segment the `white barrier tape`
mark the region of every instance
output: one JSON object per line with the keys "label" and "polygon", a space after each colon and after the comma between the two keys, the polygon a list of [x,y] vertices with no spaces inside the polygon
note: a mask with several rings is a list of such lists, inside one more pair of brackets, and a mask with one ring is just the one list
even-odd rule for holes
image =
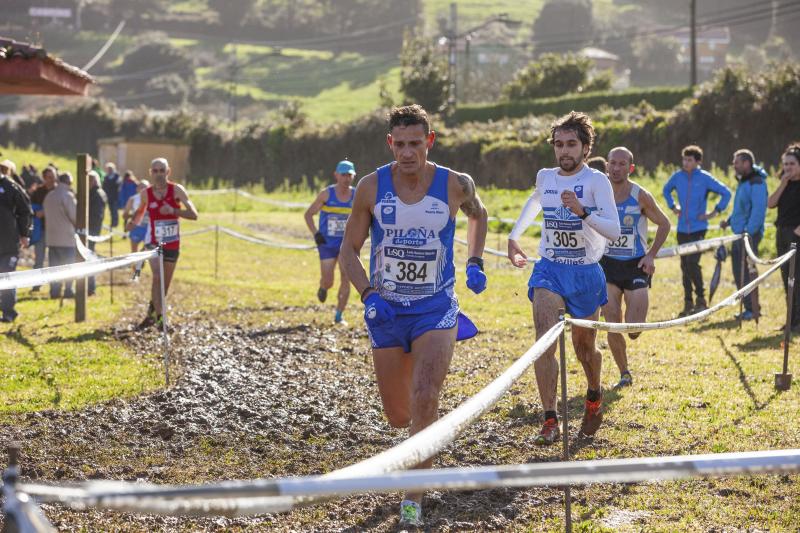
{"label": "white barrier tape", "polygon": [[113,234],[108,234],[100,236],[90,235],[86,235],[87,242],[88,241],[99,243],[106,242],[112,238]]}
{"label": "white barrier tape", "polygon": [[208,227],[201,228],[194,230],[183,232],[182,231],[180,235],[183,237],[193,236],[213,231],[215,230],[215,226],[206,226]]}
{"label": "white barrier tape", "polygon": [[218,231],[239,239],[253,243],[273,247],[300,250],[309,250],[316,249],[316,245],[292,244],[266,240],[242,234],[226,227],[220,226]]}
{"label": "white barrier tape", "polygon": [[673,247],[659,250],[656,259],[669,257],[689,255],[715,249],[720,246],[741,239],[743,235],[730,235],[721,237],[687,243]]}
{"label": "white barrier tape", "polygon": [[613,459],[421,470],[335,479],[324,476],[307,476],[246,481],[231,481],[205,485],[183,486],[159,486],[117,482],[89,482],[76,487],[58,487],[35,484],[19,484],[18,490],[44,501],[59,501],[78,508],[95,507],[124,511],[173,514],[245,516],[249,514],[283,512],[293,510],[292,500],[299,498],[341,497],[368,492],[421,492],[431,490],[471,490],[504,487],[532,487],[594,484],[599,483],[629,483],[702,477],[800,472],[800,449],[624,459]]}
{"label": "white barrier tape", "polygon": [[761,265],[772,265],[777,263],[782,259],[779,257],[771,259],[764,259],[760,258],[756,255],[752,249],[749,239],[744,239],[745,246],[746,252],[749,258],[753,263]]}
{"label": "white barrier tape", "polygon": [[767,277],[780,267],[782,263],[787,262],[796,251],[792,250],[778,258],[779,262],[775,264],[768,270],[737,291],[715,305],[703,311],[684,317],[666,321],[638,323],[613,323],[580,319],[566,318],[567,322],[574,326],[619,333],[626,333],[670,328],[702,320],[725,306],[733,305],[746,296]]}
{"label": "white barrier tape", "polygon": [[101,257],[82,243],[80,236],[76,234],[75,236],[76,246],[78,252],[81,257],[86,261],[91,261],[101,259]]}
{"label": "white barrier tape", "polygon": [[158,249],[134,253],[117,257],[107,258],[84,262],[32,270],[19,271],[0,274],[0,290],[15,289],[43,285],[48,283],[83,278],[96,275],[106,271],[120,268],[146,260],[158,255]]}
{"label": "white barrier tape", "polygon": [[[495,249],[488,247],[484,247],[484,253],[488,253],[487,254],[506,258],[507,254]],[[454,237],[454,241],[458,243],[467,246],[469,242],[465,240],[458,237]]]}
{"label": "white barrier tape", "polygon": [[564,322],[558,322],[530,347],[520,358],[498,377],[479,392],[433,424],[427,427],[396,446],[370,458],[345,468],[327,474],[325,478],[340,478],[387,472],[410,468],[427,459],[432,457],[455,439],[463,430],[492,407],[510,388],[519,378],[558,338],[564,327]]}

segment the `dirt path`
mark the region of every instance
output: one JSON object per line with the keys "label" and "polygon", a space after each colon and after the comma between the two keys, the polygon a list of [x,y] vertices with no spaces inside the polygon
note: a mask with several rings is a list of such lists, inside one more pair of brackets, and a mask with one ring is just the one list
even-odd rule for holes
{"label": "dirt path", "polygon": [[[181,316],[173,336],[175,352],[183,367],[177,382],[171,389],[126,400],[116,400],[75,412],[47,411],[29,414],[0,429],[5,438],[23,441],[23,475],[31,480],[138,479],[159,483],[183,483],[323,472],[339,468],[383,450],[405,438],[405,431],[392,430],[383,419],[370,365],[363,360],[369,344],[362,328],[343,329],[278,321],[255,328],[214,323],[201,316]],[[76,512],[57,506],[44,506],[47,514],[60,531],[143,531],[304,530],[328,531],[373,529],[389,532],[395,528],[399,495],[366,495],[289,513],[245,519],[190,519],[98,512]],[[494,490],[465,493],[430,493],[424,505],[428,527],[438,530],[461,530],[523,528],[560,512],[560,492],[553,490],[521,491]],[[533,459],[529,448],[524,443],[537,418],[521,404],[518,412],[481,421],[439,457],[438,465],[492,464]],[[490,338],[459,346],[459,357],[454,360],[452,382],[457,384],[484,372],[496,374],[506,363],[487,355]],[[141,353],[158,353],[160,339],[154,331],[142,336],[117,331]],[[447,393],[442,410],[449,410],[465,398]],[[547,459],[556,459],[558,450],[550,450]]]}

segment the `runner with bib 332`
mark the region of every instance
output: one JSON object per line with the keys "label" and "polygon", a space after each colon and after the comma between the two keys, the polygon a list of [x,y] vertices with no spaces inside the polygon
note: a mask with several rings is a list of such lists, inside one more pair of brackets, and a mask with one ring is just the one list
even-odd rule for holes
{"label": "runner with bib 332", "polygon": [[[529,282],[528,296],[533,304],[533,316],[538,339],[557,323],[559,309],[563,308],[575,318],[597,319],[600,307],[607,302],[606,281],[598,262],[602,256],[608,240],[616,240],[621,233],[611,186],[605,174],[589,167],[585,163],[593,144],[595,133],[589,117],[582,113],[572,112],[553,123],[550,139],[559,167],[542,169],[538,172],[534,191],[525,205],[508,239],[508,256],[514,266],[521,268],[527,263],[527,257],[517,241],[542,210],[544,219],[539,249],[541,259],[536,264]],[[602,392],[600,382],[602,357],[595,344],[596,330],[572,327],[572,340],[574,349],[587,377],[588,387],[581,433],[593,436],[602,421]],[[535,363],[535,374],[544,412],[544,426],[534,442],[541,445],[551,445],[560,435],[556,410],[558,367],[553,344]]]}

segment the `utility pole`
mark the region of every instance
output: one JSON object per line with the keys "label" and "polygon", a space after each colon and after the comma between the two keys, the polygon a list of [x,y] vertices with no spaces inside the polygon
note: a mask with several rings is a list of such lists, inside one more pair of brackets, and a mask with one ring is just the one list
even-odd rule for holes
{"label": "utility pole", "polygon": [[696,0],[690,0],[690,34],[691,72],[691,77],[690,86],[694,88],[697,84],[697,40],[696,17]]}
{"label": "utility pole", "polygon": [[450,22],[448,43],[449,61],[448,65],[450,86],[449,85],[448,106],[452,111],[455,107],[457,98],[457,65],[456,61],[457,53],[457,38],[458,34],[457,21],[458,16],[457,9],[457,4],[454,2],[450,2]]}
{"label": "utility pole", "polygon": [[470,79],[470,59],[471,35],[468,34],[465,38],[465,52],[463,82],[462,95],[462,99],[464,102],[468,102],[469,95],[468,94]]}

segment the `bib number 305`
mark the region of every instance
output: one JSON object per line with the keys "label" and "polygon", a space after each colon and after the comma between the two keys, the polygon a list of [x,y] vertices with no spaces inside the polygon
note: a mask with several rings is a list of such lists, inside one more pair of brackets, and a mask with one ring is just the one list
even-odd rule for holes
{"label": "bib number 305", "polygon": [[561,231],[553,231],[553,242],[554,246],[559,247],[570,248],[574,248],[578,246],[578,242],[577,237],[575,232]]}

